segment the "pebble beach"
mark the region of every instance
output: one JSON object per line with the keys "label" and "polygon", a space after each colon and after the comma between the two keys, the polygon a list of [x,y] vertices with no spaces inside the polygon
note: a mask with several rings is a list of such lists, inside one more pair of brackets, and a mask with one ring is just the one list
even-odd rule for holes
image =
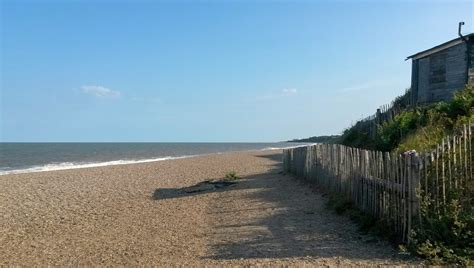
{"label": "pebble beach", "polygon": [[[156,162],[89,168],[5,175],[0,176],[0,265],[46,266],[107,265],[155,265],[160,266],[205,265],[209,266],[232,265],[331,265],[386,265],[419,264],[417,260],[399,253],[387,243],[358,232],[357,228],[348,218],[337,215],[325,208],[325,199],[318,190],[281,172],[281,150],[270,150],[261,152],[238,152]],[[236,183],[224,188],[185,192],[181,190],[207,180],[220,180],[230,171],[235,171],[239,178]]]}

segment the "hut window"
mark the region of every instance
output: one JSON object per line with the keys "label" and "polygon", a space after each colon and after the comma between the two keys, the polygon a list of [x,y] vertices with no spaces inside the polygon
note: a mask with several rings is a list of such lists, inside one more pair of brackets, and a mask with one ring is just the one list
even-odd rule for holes
{"label": "hut window", "polygon": [[436,54],[430,57],[430,76],[429,80],[430,84],[434,84],[444,82],[446,82],[446,53],[439,53],[441,54]]}

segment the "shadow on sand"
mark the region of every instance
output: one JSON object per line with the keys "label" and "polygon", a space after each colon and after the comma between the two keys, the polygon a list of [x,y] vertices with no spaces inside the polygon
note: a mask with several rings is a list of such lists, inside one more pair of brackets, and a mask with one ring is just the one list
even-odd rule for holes
{"label": "shadow on sand", "polygon": [[187,196],[192,196],[200,194],[219,190],[223,190],[228,187],[236,184],[238,182],[219,180],[216,181],[209,180],[200,182],[192,186],[180,188],[159,188],[154,191],[153,195],[153,199],[158,200],[177,198]]}
{"label": "shadow on sand", "polygon": [[[217,200],[209,205],[208,216],[210,225],[206,238],[210,247],[206,259],[221,260],[266,258],[308,257],[362,260],[378,260],[382,263],[390,259],[405,262],[407,257],[399,255],[390,245],[371,236],[359,233],[356,226],[348,218],[337,215],[325,208],[326,201],[315,187],[282,173],[281,153],[257,156],[269,159],[271,167],[267,173],[244,177],[230,187],[210,190],[215,191],[222,191]],[[156,199],[172,198],[184,196],[183,192],[186,188],[180,189],[156,189]],[[207,191],[186,193],[186,196],[206,193]]]}

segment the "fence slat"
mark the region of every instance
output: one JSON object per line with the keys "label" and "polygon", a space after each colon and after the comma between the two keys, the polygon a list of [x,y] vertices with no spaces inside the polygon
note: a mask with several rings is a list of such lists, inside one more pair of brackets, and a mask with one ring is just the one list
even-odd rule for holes
{"label": "fence slat", "polygon": [[422,223],[421,204],[421,199],[430,199],[434,201],[433,211],[439,212],[439,208],[450,202],[450,192],[454,189],[462,189],[463,185],[471,182],[473,176],[472,139],[472,131],[474,125],[470,122],[461,129],[461,133],[447,137],[432,151],[419,154],[412,152],[398,155],[347,147],[342,145],[326,144],[318,144],[306,147],[291,148],[283,150],[283,166],[285,171],[320,185],[322,189],[331,192],[339,193],[350,199],[358,208],[378,219],[385,219],[402,242],[409,242],[411,230],[416,222]]}

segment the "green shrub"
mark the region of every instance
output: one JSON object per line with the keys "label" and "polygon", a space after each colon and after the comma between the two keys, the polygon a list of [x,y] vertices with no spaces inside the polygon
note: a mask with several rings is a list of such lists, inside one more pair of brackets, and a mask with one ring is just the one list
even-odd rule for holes
{"label": "green shrub", "polygon": [[391,151],[397,147],[400,143],[403,138],[410,134],[414,133],[418,126],[422,125],[426,121],[425,114],[423,109],[415,109],[415,110],[403,112],[396,116],[393,121],[387,122],[378,128],[376,140],[376,150],[385,151]]}
{"label": "green shrub", "polygon": [[367,149],[373,149],[375,145],[375,141],[371,138],[368,132],[364,127],[362,123],[359,123],[354,126],[345,130],[344,131],[341,137],[341,144],[348,146]]}
{"label": "green shrub", "polygon": [[426,258],[435,264],[454,263],[464,265],[474,265],[474,203],[472,198],[474,191],[472,185],[467,184],[463,190],[450,191],[446,194],[449,200],[445,206],[441,204],[436,208],[433,200],[427,197],[421,202],[421,215],[422,221],[417,223],[411,234],[412,239],[411,250]]}
{"label": "green shrub", "polygon": [[[400,153],[410,150],[421,152],[433,149],[438,144],[448,135],[453,135],[460,127],[469,122],[474,123],[474,84],[456,93],[452,100],[414,108],[405,106],[406,110],[397,115],[391,122],[386,122],[378,127],[375,138],[371,137],[364,126],[368,126],[367,122],[358,122],[352,127],[344,131],[341,143],[348,146],[381,151],[394,151]],[[434,208],[433,200],[426,196],[422,201],[421,208],[421,222],[416,223],[411,235],[412,241],[409,247],[411,251],[429,260],[435,264],[453,263],[463,265],[474,265],[474,182],[470,181],[460,189],[447,192],[447,204]],[[331,206],[339,212],[349,213],[353,219],[361,224],[361,228],[371,230],[384,228],[384,221],[375,221],[342,201],[332,201]],[[407,104],[405,95],[398,100]],[[463,174],[452,174],[459,178]]]}
{"label": "green shrub", "polygon": [[236,172],[232,170],[233,171],[229,171],[225,176],[224,181],[231,181],[239,179],[239,177],[238,177]]}
{"label": "green shrub", "polygon": [[422,115],[414,131],[410,135],[404,136],[396,146],[397,152],[401,152],[414,149],[418,151],[422,151],[432,149],[435,145],[440,143],[445,136],[452,135],[460,127],[470,121],[474,123],[474,84],[456,93],[451,101],[445,102],[440,102],[434,105],[423,107]]}
{"label": "green shrub", "polygon": [[371,137],[368,130],[371,123],[364,121],[358,122],[353,126],[343,131],[340,143],[347,146],[380,151],[392,151],[403,152],[409,150],[423,151],[431,148],[440,142],[442,138],[453,133],[454,130],[467,123],[474,120],[474,85],[470,85],[463,90],[456,92],[452,100],[447,102],[440,102],[435,104],[411,108],[407,104],[407,94],[399,97],[397,105],[406,109],[394,117],[392,121],[384,123],[378,127],[375,137]]}

